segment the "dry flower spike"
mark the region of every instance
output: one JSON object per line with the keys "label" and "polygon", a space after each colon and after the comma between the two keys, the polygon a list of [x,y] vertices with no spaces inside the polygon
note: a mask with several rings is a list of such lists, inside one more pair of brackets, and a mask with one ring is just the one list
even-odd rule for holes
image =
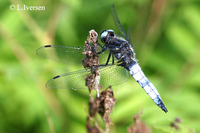
{"label": "dry flower spike", "polygon": [[[84,68],[90,67],[91,69],[91,75],[89,75],[85,77],[86,85],[88,88],[90,92],[89,109],[89,115],[87,119],[87,125],[86,125],[88,133],[96,133],[103,132],[107,133],[109,130],[109,125],[113,124],[111,122],[110,115],[115,104],[116,100],[114,97],[114,95],[111,86],[105,90],[100,93],[99,94],[99,89],[101,89],[101,86],[99,85],[100,77],[100,73],[98,69],[99,63],[97,51],[98,51],[98,34],[93,30],[91,30],[87,39],[87,41],[85,41],[85,50],[83,53],[86,57],[86,58],[82,60],[82,65],[83,63]],[[101,116],[105,124],[105,131],[99,126],[98,122],[97,117],[96,118],[97,112]],[[97,95],[95,99],[93,97],[91,94],[92,89],[97,91]]]}

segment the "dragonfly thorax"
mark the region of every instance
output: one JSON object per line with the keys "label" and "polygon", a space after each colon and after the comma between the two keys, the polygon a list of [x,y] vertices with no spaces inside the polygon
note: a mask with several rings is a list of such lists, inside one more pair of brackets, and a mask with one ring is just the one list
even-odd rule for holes
{"label": "dragonfly thorax", "polygon": [[110,37],[114,37],[115,35],[114,31],[111,29],[107,30],[105,30],[101,32],[101,34],[100,38],[102,42],[102,43],[106,43],[107,42],[107,38]]}
{"label": "dragonfly thorax", "polygon": [[113,30],[104,30],[101,34],[101,41],[106,44],[105,45],[106,49],[108,49],[112,55],[113,56],[118,60],[118,65],[121,66],[122,66],[128,70],[132,67],[132,65],[136,63],[137,62],[134,55],[134,52],[131,46],[128,41],[118,35],[118,36],[115,35]]}

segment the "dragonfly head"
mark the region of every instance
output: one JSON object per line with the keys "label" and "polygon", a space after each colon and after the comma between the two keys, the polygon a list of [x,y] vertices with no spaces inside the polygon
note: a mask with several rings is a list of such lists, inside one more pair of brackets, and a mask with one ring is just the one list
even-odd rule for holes
{"label": "dragonfly head", "polygon": [[115,35],[114,31],[110,29],[109,30],[105,30],[101,32],[101,34],[100,38],[102,42],[102,43],[106,43],[108,38],[108,37],[112,36],[110,37],[114,37]]}

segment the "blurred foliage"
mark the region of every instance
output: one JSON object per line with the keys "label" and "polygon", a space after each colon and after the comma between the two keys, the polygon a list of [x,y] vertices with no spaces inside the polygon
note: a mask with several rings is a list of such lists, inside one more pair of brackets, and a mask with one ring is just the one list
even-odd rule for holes
{"label": "blurred foliage", "polygon": [[[74,132],[86,132],[86,113],[82,104],[83,102],[87,106],[89,96],[87,91],[59,90],[50,90],[45,88],[45,83],[52,77],[62,73],[79,70],[83,66],[70,66],[50,61],[37,57],[36,51],[41,45],[50,44],[76,46],[82,46],[88,35],[89,30],[94,29],[100,34],[103,29],[110,29],[117,30],[112,19],[110,11],[110,5],[114,4],[121,22],[125,30],[131,25],[132,39],[137,58],[145,74],[157,88],[169,112],[166,114],[156,106],[146,93],[142,89],[131,77],[127,82],[119,86],[114,87],[117,101],[111,116],[112,121],[114,125],[110,127],[112,132],[126,132],[128,127],[133,123],[133,116],[145,108],[141,118],[151,129],[154,132],[200,132],[200,59],[200,0],[141,0],[120,0],[114,1],[110,0],[104,1],[98,0],[94,1],[90,0],[60,0],[56,1],[52,0],[36,0],[32,1],[22,0],[4,0],[0,2],[0,55],[1,59],[0,64],[0,133],[19,133],[23,132],[36,133],[42,133],[49,132],[53,133]],[[23,10],[23,5],[30,6],[44,6],[46,10]],[[170,125],[178,116],[181,120],[178,131]]]}

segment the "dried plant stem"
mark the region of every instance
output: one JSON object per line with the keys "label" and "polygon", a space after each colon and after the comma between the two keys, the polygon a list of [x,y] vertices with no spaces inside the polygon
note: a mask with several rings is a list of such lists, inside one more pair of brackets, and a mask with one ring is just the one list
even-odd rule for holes
{"label": "dried plant stem", "polygon": [[[87,41],[85,41],[85,51],[82,53],[87,57],[81,61],[83,65],[85,69],[86,68],[90,67],[91,69],[91,75],[87,75],[89,76],[85,77],[86,85],[88,88],[90,93],[89,96],[90,97],[89,102],[89,112],[86,111],[85,104],[84,107],[87,114],[87,125],[86,125],[88,133],[97,133],[101,132],[108,133],[110,129],[109,130],[109,125],[112,125],[110,117],[110,115],[115,104],[116,100],[114,97],[113,92],[111,87],[109,87],[105,90],[101,92],[98,91],[102,88],[99,84],[100,80],[100,78],[99,63],[97,51],[98,51],[98,35],[94,30],[90,30],[92,31],[89,31],[89,35],[87,39]],[[105,130],[101,127],[97,118],[97,114],[99,114],[102,118],[105,124]],[[91,93],[92,90],[96,90],[97,92],[96,98],[94,99]]]}

